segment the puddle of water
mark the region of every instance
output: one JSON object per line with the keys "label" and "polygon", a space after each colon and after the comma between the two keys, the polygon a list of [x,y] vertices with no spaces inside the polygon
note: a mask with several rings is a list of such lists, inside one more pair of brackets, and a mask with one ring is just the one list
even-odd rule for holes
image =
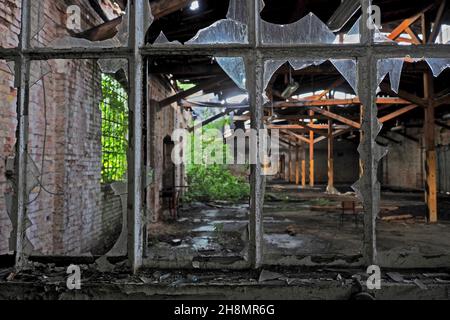
{"label": "puddle of water", "polygon": [[269,244],[283,249],[296,249],[303,246],[304,244],[304,240],[299,239],[286,234],[273,234],[267,235],[268,234],[264,235],[264,237],[265,241]]}
{"label": "puddle of water", "polygon": [[193,248],[197,250],[202,250],[206,249],[209,245],[210,241],[210,238],[208,237],[196,237],[192,239],[193,244]]}
{"label": "puddle of water", "polygon": [[237,231],[241,229],[247,225],[248,223],[249,222],[245,221],[223,220],[216,220],[208,222],[208,225],[204,225],[192,230],[194,232],[215,232],[216,230],[216,226],[219,225],[223,225],[223,230],[226,231]]}
{"label": "puddle of water", "polygon": [[264,223],[292,223],[293,221],[289,219],[285,218],[287,219],[281,220],[275,220],[275,218],[271,217],[265,217],[264,219]]}
{"label": "puddle of water", "polygon": [[214,232],[216,230],[214,225],[207,225],[194,229],[193,228],[193,232]]}

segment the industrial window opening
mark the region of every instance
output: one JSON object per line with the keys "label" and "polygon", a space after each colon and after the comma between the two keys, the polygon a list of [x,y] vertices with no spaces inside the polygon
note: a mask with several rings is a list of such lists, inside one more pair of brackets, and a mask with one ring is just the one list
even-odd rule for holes
{"label": "industrial window opening", "polygon": [[126,91],[120,83],[111,76],[102,73],[102,90],[103,98],[100,105],[102,116],[102,183],[110,183],[124,180],[127,170],[128,127],[128,106],[127,102],[128,98]]}
{"label": "industrial window opening", "polygon": [[[382,10],[371,25],[364,22],[370,1],[288,0],[277,6],[273,0],[105,1],[65,0],[52,1],[0,0],[8,4],[24,2],[24,11],[17,4],[0,25],[0,57],[8,65],[0,66],[0,122],[0,255],[16,253],[12,263],[19,267],[36,258],[70,257],[74,263],[92,265],[92,269],[103,269],[106,255],[113,266],[137,272],[140,268],[239,269],[303,266],[314,267],[361,267],[373,262],[383,268],[441,268],[450,266],[450,246],[445,237],[450,229],[448,150],[450,52],[448,48],[448,1],[420,1],[408,7],[405,0],[372,1]],[[190,164],[188,147],[177,153],[179,143],[188,141],[197,131],[200,137],[193,140],[201,161]],[[254,145],[273,145],[280,150],[266,150],[251,160]],[[228,152],[236,159],[207,163],[209,159],[228,160]],[[171,158],[175,154],[184,160],[176,163]],[[128,257],[127,266],[115,261]],[[255,134],[267,130],[269,137]]]}

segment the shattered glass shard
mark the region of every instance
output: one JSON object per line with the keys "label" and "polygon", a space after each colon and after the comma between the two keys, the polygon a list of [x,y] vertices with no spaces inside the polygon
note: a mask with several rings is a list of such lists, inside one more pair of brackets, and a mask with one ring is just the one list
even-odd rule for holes
{"label": "shattered glass shard", "polygon": [[182,44],[178,41],[176,41],[170,42],[167,38],[163,31],[161,31],[157,39],[155,40],[154,44],[169,44],[176,45],[180,45]]}
{"label": "shattered glass shard", "polygon": [[[322,64],[328,60],[310,60],[294,59],[290,59],[282,60],[266,60],[264,67],[264,88],[267,88],[271,79],[275,73],[283,64],[287,62],[291,65],[294,70],[300,70],[312,66],[317,66]],[[346,59],[342,59],[338,60],[329,60],[336,68],[356,93],[358,88],[357,73],[357,64],[356,60]]]}
{"label": "shattered glass shard", "polygon": [[216,22],[207,28],[201,30],[190,40],[185,44],[228,44],[232,43],[239,44],[243,44],[248,43],[248,28],[247,23],[248,19],[247,15],[248,9],[246,0],[230,0],[229,9],[227,15],[227,19],[223,19]]}
{"label": "shattered glass shard", "polygon": [[434,77],[438,77],[445,69],[450,68],[450,59],[436,58],[427,58],[425,60],[430,67],[433,73]]}
{"label": "shattered glass shard", "polygon": [[261,19],[261,39],[263,44],[308,44],[323,43],[330,44],[335,41],[336,37],[333,32],[331,32],[327,25],[320,20],[315,14],[311,13],[294,23],[285,25],[279,25],[267,22]]}
{"label": "shattered glass shard", "polygon": [[380,85],[387,75],[389,74],[390,79],[391,87],[394,92],[398,93],[400,82],[404,61],[404,58],[398,59],[382,59],[378,61],[377,74],[377,85]]}
{"label": "shattered glass shard", "polygon": [[216,57],[216,61],[227,74],[238,86],[241,90],[246,90],[246,71],[244,59],[241,57]]}
{"label": "shattered glass shard", "polygon": [[99,59],[97,63],[99,64],[100,70],[104,73],[110,74],[114,74],[120,70],[128,71],[128,63],[126,59]]}
{"label": "shattered glass shard", "polygon": [[345,79],[352,88],[355,94],[357,94],[358,90],[357,71],[357,64],[356,60],[348,59],[342,59],[338,60],[330,60],[330,61]]}
{"label": "shattered glass shard", "polygon": [[211,26],[205,29],[200,30],[195,37],[187,42],[187,44],[213,44],[236,43],[248,43],[248,30],[247,26],[241,23],[235,21],[229,20],[220,20]]}

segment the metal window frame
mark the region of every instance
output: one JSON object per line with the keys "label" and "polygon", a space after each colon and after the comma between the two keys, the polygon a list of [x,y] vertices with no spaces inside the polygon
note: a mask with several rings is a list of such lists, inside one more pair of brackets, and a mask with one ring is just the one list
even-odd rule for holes
{"label": "metal window frame", "polygon": [[[364,233],[364,260],[367,265],[377,264],[376,231],[375,220],[379,211],[380,201],[380,188],[377,178],[378,145],[374,142],[380,130],[375,102],[377,61],[383,58],[395,58],[409,56],[413,58],[450,58],[449,45],[430,45],[402,46],[374,43],[372,30],[367,27],[371,0],[360,0],[362,13],[361,26],[361,40],[359,44],[323,45],[262,45],[259,38],[259,0],[250,0],[249,13],[249,43],[241,45],[229,44],[222,44],[178,46],[153,46],[145,44],[144,0],[129,0],[129,47],[115,48],[74,48],[68,49],[34,48],[30,46],[31,0],[22,0],[22,11],[20,43],[17,48],[8,49],[0,48],[0,59],[15,60],[15,79],[18,86],[17,112],[18,122],[16,156],[17,189],[14,204],[14,213],[17,220],[16,267],[20,268],[28,261],[23,251],[25,210],[26,154],[27,146],[30,64],[32,60],[61,59],[70,59],[127,58],[129,63],[130,87],[129,91],[130,131],[128,182],[128,257],[133,273],[143,266],[144,243],[143,194],[144,187],[143,174],[143,144],[141,133],[143,108],[147,107],[146,100],[148,87],[142,84],[148,83],[147,60],[151,56],[179,55],[239,56],[245,59],[247,70],[255,70],[248,74],[248,89],[250,97],[252,129],[261,128],[263,121],[262,109],[263,63],[265,59],[292,57],[306,59],[311,58],[358,59],[359,95],[364,106],[362,132],[364,137],[359,148],[361,159],[365,170],[359,182],[364,209],[365,228]],[[263,185],[262,169],[260,165],[251,165],[251,201],[249,262],[248,267],[257,268],[263,264],[263,233],[262,204]]]}

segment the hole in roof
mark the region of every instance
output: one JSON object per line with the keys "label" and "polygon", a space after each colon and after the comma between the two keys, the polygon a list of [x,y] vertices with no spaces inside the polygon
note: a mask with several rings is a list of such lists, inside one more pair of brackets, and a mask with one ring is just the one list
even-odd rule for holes
{"label": "hole in roof", "polygon": [[230,1],[198,0],[198,9],[192,10],[192,1],[181,1],[179,6],[168,8],[158,4],[154,1],[150,2],[152,9],[152,13],[155,19],[148,31],[146,39],[148,43],[154,43],[162,31],[170,42],[177,41],[184,43],[190,40],[196,35],[198,31],[206,28],[212,25],[219,20],[226,19]]}
{"label": "hole in roof", "polygon": [[310,13],[314,13],[321,20],[325,22],[329,20],[341,4],[341,0],[286,0],[282,1],[276,0],[262,0],[264,7],[261,12],[260,16],[264,21],[276,24],[288,24],[293,23],[308,15]]}

